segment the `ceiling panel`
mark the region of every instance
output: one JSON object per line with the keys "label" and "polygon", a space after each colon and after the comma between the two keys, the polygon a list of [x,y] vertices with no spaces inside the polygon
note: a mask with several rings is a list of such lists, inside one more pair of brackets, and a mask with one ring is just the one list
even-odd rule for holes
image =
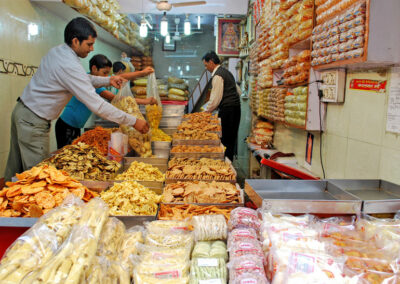
{"label": "ceiling panel", "polygon": [[[194,14],[228,14],[245,15],[247,11],[248,0],[206,0],[208,4],[194,6],[173,8],[166,13],[171,14],[187,14],[185,13]],[[156,9],[156,5],[153,1],[149,0],[117,0],[120,4],[121,8],[120,12],[130,14],[147,13],[156,14],[163,13]],[[168,2],[175,3],[190,2],[194,0],[174,0]]]}

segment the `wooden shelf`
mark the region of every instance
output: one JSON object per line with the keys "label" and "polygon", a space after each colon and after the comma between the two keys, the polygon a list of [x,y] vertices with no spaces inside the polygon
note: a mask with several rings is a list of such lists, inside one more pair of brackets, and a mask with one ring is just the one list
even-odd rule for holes
{"label": "wooden shelf", "polygon": [[306,50],[311,48],[311,36],[306,39],[296,43],[289,46],[289,49],[299,49]]}
{"label": "wooden shelf", "polygon": [[[31,0],[31,2],[40,6],[43,7],[64,20],[69,21],[77,17],[87,17],[83,15],[67,5],[61,0]],[[95,25],[98,37],[97,38],[102,41],[122,51],[131,53],[132,47],[118,39],[116,37],[94,22],[93,20],[89,19]]]}

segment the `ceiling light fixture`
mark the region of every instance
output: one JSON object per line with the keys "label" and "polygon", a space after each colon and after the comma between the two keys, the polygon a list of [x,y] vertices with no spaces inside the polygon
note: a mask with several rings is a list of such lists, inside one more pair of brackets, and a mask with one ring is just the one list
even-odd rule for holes
{"label": "ceiling light fixture", "polygon": [[186,35],[190,35],[191,33],[191,24],[188,18],[189,15],[187,13],[186,18],[184,24],[184,34]]}
{"label": "ceiling light fixture", "polygon": [[168,33],[168,20],[166,16],[166,12],[164,12],[164,14],[161,20],[160,27],[160,33],[162,36],[166,36]]}
{"label": "ceiling light fixture", "polygon": [[144,15],[143,13],[143,18],[142,18],[140,27],[139,31],[140,33],[140,37],[145,38],[143,37],[147,37],[148,32],[147,23],[145,19]]}
{"label": "ceiling light fixture", "polygon": [[200,29],[201,27],[201,16],[197,16],[197,29]]}

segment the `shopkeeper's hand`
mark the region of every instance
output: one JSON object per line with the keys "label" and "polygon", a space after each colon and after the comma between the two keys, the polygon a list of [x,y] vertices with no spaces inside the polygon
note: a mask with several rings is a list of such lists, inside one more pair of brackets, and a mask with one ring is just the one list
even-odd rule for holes
{"label": "shopkeeper's hand", "polygon": [[118,89],[120,89],[122,87],[123,83],[125,83],[127,80],[122,77],[118,75],[114,76],[111,76],[110,79],[110,85]]}
{"label": "shopkeeper's hand", "polygon": [[148,104],[153,105],[157,104],[157,100],[153,97],[149,97],[148,100]]}
{"label": "shopkeeper's hand", "polygon": [[154,69],[153,68],[148,66],[149,67],[144,68],[142,71],[143,75],[146,76],[154,72]]}
{"label": "shopkeeper's hand", "polygon": [[143,134],[147,133],[149,131],[149,127],[148,123],[144,120],[140,119],[137,119],[135,124],[134,127],[136,130]]}

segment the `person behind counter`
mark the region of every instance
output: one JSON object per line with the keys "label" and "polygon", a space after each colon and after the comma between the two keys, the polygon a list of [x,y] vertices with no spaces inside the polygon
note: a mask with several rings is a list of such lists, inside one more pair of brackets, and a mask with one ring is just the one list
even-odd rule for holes
{"label": "person behind counter", "polygon": [[[72,141],[81,135],[81,128],[83,128],[92,113],[87,106],[86,106],[75,97],[72,97],[64,109],[61,115],[56,122],[55,128],[57,144],[57,148],[59,149],[72,143]],[[101,54],[97,54],[90,59],[89,63],[90,75],[105,77],[109,76],[110,71],[113,64],[111,62],[107,57]],[[124,79],[131,80],[141,76],[145,76],[154,72],[153,68],[147,68],[142,71],[126,73],[121,75]],[[96,88],[96,93],[108,101],[112,101],[116,95],[109,91],[104,87],[100,88]],[[155,104],[158,102],[153,98],[149,98],[145,99],[136,99],[137,104]]]}
{"label": "person behind counter", "polygon": [[131,125],[141,133],[147,133],[149,129],[147,122],[126,113],[116,108],[96,94],[95,87],[111,85],[119,89],[125,79],[119,76],[105,77],[93,76],[86,73],[80,62],[80,58],[85,58],[93,50],[97,35],[94,25],[85,18],[79,17],[69,21],[64,31],[64,43],[51,49],[42,59],[36,72],[24,90],[13,111],[11,119],[11,128],[10,149],[4,177],[7,182],[16,174],[29,169],[49,156],[49,140],[50,122],[58,117],[69,100],[74,96],[88,107],[91,111],[108,120],[121,124]]}
{"label": "person behind counter", "polygon": [[214,51],[210,51],[203,56],[202,60],[205,67],[212,75],[211,81],[212,87],[209,101],[205,111],[210,113],[217,109],[219,110],[218,115],[221,119],[222,133],[221,142],[226,147],[225,156],[229,158],[232,162],[234,156],[241,114],[240,97],[240,91],[231,72],[221,66],[220,65],[220,59]]}

